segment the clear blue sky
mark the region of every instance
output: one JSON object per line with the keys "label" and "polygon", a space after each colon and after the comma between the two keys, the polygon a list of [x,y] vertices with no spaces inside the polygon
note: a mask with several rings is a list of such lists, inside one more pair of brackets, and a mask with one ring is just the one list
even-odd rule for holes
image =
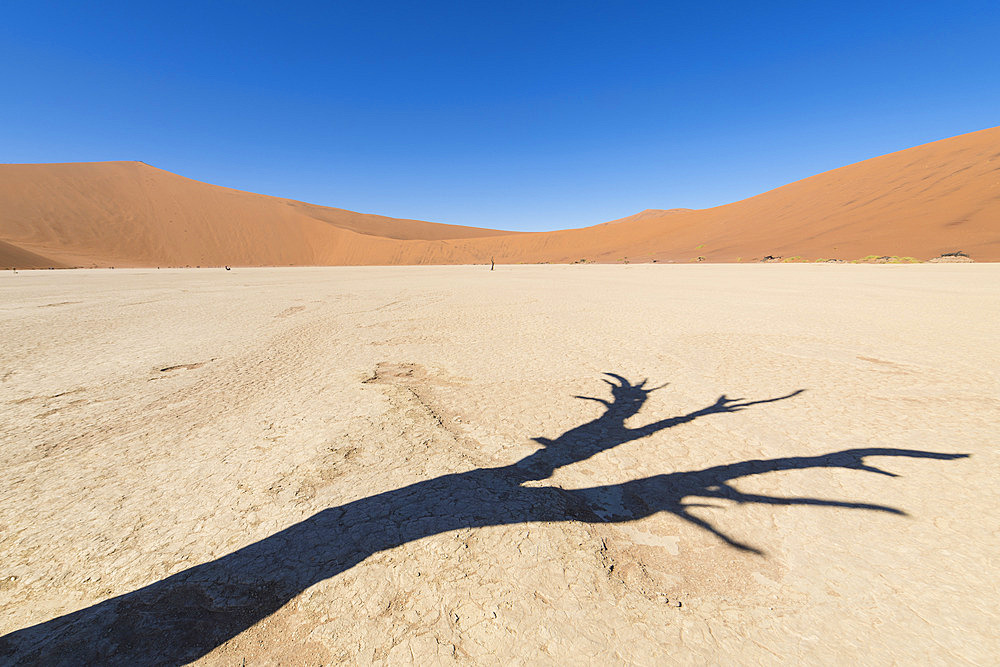
{"label": "clear blue sky", "polygon": [[0,15],[0,162],[139,160],[205,182],[373,213],[495,228],[541,230],[591,225],[649,208],[708,207],[743,198],[816,173],[906,147],[1000,124],[1000,4],[992,2],[491,2],[136,2],[54,2],[9,0]]}

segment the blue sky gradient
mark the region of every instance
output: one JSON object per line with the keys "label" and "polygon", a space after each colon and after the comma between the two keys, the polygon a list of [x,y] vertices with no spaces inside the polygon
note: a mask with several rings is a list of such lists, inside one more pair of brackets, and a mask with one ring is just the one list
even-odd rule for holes
{"label": "blue sky gradient", "polygon": [[752,3],[482,2],[32,2],[12,0],[0,12],[0,163],[136,160],[206,182],[371,213],[503,229],[546,230],[595,224],[650,208],[701,208],[728,203],[819,172],[903,148],[1000,124],[1000,6],[996,2],[900,3],[756,2]]}

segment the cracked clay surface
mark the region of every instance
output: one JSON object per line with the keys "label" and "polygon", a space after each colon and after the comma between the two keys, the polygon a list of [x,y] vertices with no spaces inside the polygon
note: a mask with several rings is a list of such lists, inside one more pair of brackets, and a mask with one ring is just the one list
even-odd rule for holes
{"label": "cracked clay surface", "polygon": [[0,664],[422,664],[907,663],[992,664],[1000,651],[1000,496],[995,490],[1000,402],[1000,269],[997,265],[908,266],[777,265],[436,267],[22,272],[0,275],[0,448],[5,474],[0,490]]}

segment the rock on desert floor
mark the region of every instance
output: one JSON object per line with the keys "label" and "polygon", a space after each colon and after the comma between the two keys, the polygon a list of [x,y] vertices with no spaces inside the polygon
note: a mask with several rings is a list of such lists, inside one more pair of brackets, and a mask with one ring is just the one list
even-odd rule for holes
{"label": "rock on desert floor", "polygon": [[0,663],[221,664],[466,663],[993,663],[1000,652],[1000,495],[996,490],[1000,412],[1000,265],[789,265],[409,267],[379,268],[44,271],[0,274],[0,609]]}

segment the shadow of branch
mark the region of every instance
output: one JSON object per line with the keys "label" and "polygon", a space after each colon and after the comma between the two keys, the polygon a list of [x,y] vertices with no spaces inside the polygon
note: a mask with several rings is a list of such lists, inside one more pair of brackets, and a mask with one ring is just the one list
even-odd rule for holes
{"label": "shadow of branch", "polygon": [[[534,438],[542,448],[514,464],[445,475],[327,509],[266,538],[214,560],[197,565],[149,585],[0,638],[0,657],[9,662],[51,664],[145,664],[178,665],[197,659],[269,615],[310,586],[344,572],[374,554],[425,537],[463,528],[577,520],[595,523],[634,520],[666,511],[741,551],[762,554],[756,547],[740,542],[690,510],[707,505],[697,500],[724,499],[744,504],[824,506],[902,514],[901,510],[877,504],[803,497],[778,497],[741,493],[731,485],[732,480],[776,471],[818,468],[845,468],[892,475],[865,462],[868,456],[890,456],[950,460],[966,455],[883,448],[853,449],[816,456],[744,461],[705,469],[654,476],[619,484],[570,491],[524,483],[549,478],[556,469],[586,460],[603,451],[709,415],[735,412],[800,396],[801,389],[779,397],[750,401],[720,396],[714,403],[689,413],[631,429],[624,422],[639,412],[651,393],[661,387],[647,387],[646,380],[633,385],[620,374],[607,373],[612,399],[581,397],[604,405],[604,414],[553,439]],[[610,512],[601,505],[609,495],[624,499],[622,512]]]}

